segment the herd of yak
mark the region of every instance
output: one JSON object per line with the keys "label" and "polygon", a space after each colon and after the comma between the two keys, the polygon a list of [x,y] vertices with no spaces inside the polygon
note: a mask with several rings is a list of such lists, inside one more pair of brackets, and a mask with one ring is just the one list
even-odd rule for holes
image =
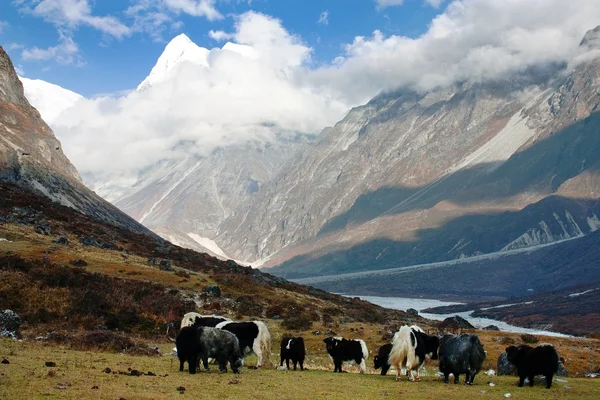
{"label": "herd of yak", "polygon": [[[184,363],[188,361],[189,373],[194,374],[202,362],[205,370],[209,371],[209,358],[218,362],[220,372],[227,372],[228,362],[233,373],[239,373],[239,369],[243,364],[243,355],[252,351],[258,358],[256,367],[262,366],[263,356],[268,357],[271,349],[271,337],[266,325],[259,321],[234,322],[224,316],[205,316],[192,312],[185,315],[181,322],[180,330],[175,340],[177,353],[180,363],[180,371],[184,371]],[[465,384],[473,384],[475,376],[482,368],[486,353],[477,335],[471,334],[447,334],[441,337],[428,334],[416,325],[401,327],[394,335],[391,343],[381,346],[374,359],[374,369],[381,369],[381,375],[385,375],[392,365],[396,371],[396,379],[400,380],[403,369],[410,381],[420,381],[419,372],[427,357],[433,360],[439,359],[439,368],[444,377],[444,382],[448,384],[449,374],[453,375],[455,384],[459,382],[459,376],[465,374]],[[553,376],[558,371],[559,359],[556,349],[550,344],[542,344],[534,348],[527,345],[511,346],[506,349],[507,358],[516,368],[519,378],[519,387],[523,386],[526,378],[533,387],[534,376],[543,375],[546,380],[546,387],[551,388]],[[366,373],[366,363],[369,353],[365,342],[361,339],[347,339],[340,337],[329,337],[324,340],[327,352],[334,362],[334,372],[342,372],[342,362],[353,362],[360,366],[361,373]],[[294,371],[298,364],[303,371],[306,352],[303,338],[284,336],[281,341],[280,368],[285,360],[288,370],[292,360]]]}

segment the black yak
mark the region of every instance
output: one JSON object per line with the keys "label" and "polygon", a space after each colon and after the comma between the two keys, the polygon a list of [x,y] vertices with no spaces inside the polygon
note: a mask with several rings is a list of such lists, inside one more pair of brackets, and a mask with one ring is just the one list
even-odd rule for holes
{"label": "black yak", "polygon": [[280,366],[283,366],[284,359],[288,370],[290,369],[290,359],[293,363],[293,366],[296,371],[298,363],[300,366],[300,370],[303,371],[304,369],[303,365],[306,353],[304,342],[302,337],[283,336],[280,346]]}
{"label": "black yak", "polygon": [[475,375],[480,371],[486,356],[483,346],[476,335],[470,334],[453,335],[447,334],[441,340],[439,351],[439,369],[444,375],[444,382],[448,384],[448,378],[451,373],[454,375],[454,383],[458,384],[460,374],[466,374],[465,384],[472,385]]}
{"label": "black yak", "polygon": [[190,374],[195,374],[199,359],[202,359],[204,367],[209,373],[208,358],[211,357],[218,361],[220,372],[227,372],[227,363],[228,361],[233,372],[237,374],[243,363],[243,359],[238,340],[236,336],[229,332],[214,328],[206,327],[184,327],[180,331],[176,339],[177,354],[180,361],[180,371],[183,371],[185,363],[187,360]]}
{"label": "black yak", "polygon": [[528,378],[530,387],[534,385],[534,376],[539,375],[544,375],[546,380],[546,388],[550,388],[552,383],[553,375],[558,371],[559,361],[558,353],[553,345],[549,344],[542,344],[534,348],[528,345],[512,346],[506,348],[507,357],[510,362],[516,366],[519,377],[519,387],[523,387],[525,378]]}
{"label": "black yak", "polygon": [[381,346],[378,350],[378,354],[374,358],[374,369],[378,369],[381,368],[381,376],[385,376],[391,366],[389,362],[389,356],[392,348],[392,344],[390,343]]}

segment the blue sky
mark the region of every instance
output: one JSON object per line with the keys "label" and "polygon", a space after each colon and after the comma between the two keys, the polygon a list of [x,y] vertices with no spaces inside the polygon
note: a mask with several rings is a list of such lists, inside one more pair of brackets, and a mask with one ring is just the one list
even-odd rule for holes
{"label": "blue sky", "polygon": [[[395,35],[415,38],[425,33],[431,20],[444,9],[444,0],[217,0],[164,0],[158,1],[136,0],[4,0],[0,4],[0,43],[7,51],[23,76],[46,80],[87,96],[131,89],[144,79],[170,39],[180,33],[185,33],[199,46],[210,48],[222,45],[208,35],[209,30],[233,32],[236,16],[252,10],[280,19],[283,25],[291,34],[299,36],[305,44],[313,50],[311,61],[314,65],[327,64],[344,52],[344,45],[352,42],[356,36],[370,36],[377,29],[386,36]],[[161,22],[153,24],[151,17],[161,18]]]}

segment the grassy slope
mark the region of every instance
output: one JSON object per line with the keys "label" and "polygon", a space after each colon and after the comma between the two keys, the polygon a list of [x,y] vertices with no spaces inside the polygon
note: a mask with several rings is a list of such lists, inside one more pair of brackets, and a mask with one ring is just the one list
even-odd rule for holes
{"label": "grassy slope", "polygon": [[[147,357],[67,350],[38,344],[0,340],[0,352],[10,360],[11,364],[0,364],[0,398],[13,399],[59,398],[72,399],[129,399],[211,398],[226,399],[257,398],[288,399],[372,399],[386,396],[431,399],[501,398],[507,392],[517,399],[561,399],[566,398],[595,399],[600,398],[600,382],[592,379],[576,378],[563,378],[568,382],[555,382],[551,390],[547,390],[538,384],[532,388],[516,388],[517,377],[501,377],[489,378],[481,373],[476,377],[474,386],[444,384],[430,372],[421,383],[395,382],[393,375],[382,377],[373,373],[362,375],[356,373],[338,374],[323,370],[324,364],[308,363],[309,371],[278,371],[273,369],[255,370],[244,368],[238,377],[230,373],[222,375],[215,372],[192,375],[178,372],[178,362],[172,357]],[[126,371],[130,368],[146,372],[151,371],[157,375],[136,377],[102,372],[107,366],[114,371]],[[54,368],[44,367],[45,361],[54,361],[58,365]],[[185,395],[180,395],[175,389],[180,386],[186,387]],[[64,389],[56,388],[62,382],[71,383]],[[56,376],[49,376],[50,369],[56,371]],[[488,385],[491,380],[496,384],[493,388]],[[171,347],[166,345],[162,348],[166,351]],[[230,383],[235,378],[238,384]]]}
{"label": "grassy slope", "polygon": [[[12,364],[0,364],[0,398],[23,399],[52,397],[69,398],[181,398],[174,389],[181,385],[187,387],[186,396],[197,397],[209,392],[219,398],[368,398],[403,395],[415,398],[469,398],[484,391],[498,395],[519,390],[523,398],[564,397],[598,398],[598,385],[592,380],[568,378],[571,389],[563,389],[560,383],[550,393],[537,387],[532,390],[514,388],[515,378],[497,378],[495,388],[484,385],[489,379],[482,375],[476,380],[478,387],[444,386],[431,376],[422,384],[396,383],[392,377],[381,378],[371,369],[372,375],[359,376],[356,367],[347,368],[354,373],[340,376],[330,373],[332,366],[322,344],[323,334],[313,335],[313,331],[334,330],[336,334],[351,338],[364,338],[372,352],[387,341],[391,332],[407,320],[435,330],[434,322],[288,282],[230,263],[95,222],[66,208],[58,206],[0,183],[0,217],[8,218],[16,207],[29,206],[40,213],[36,221],[24,223],[0,223],[0,237],[11,240],[0,244],[0,300],[15,302],[15,310],[26,317],[23,329],[24,343],[0,338],[0,357],[7,357]],[[229,384],[233,374],[222,376],[217,374],[193,376],[179,373],[177,362],[171,357],[134,356],[135,351],[127,351],[123,354],[100,350],[87,343],[88,351],[75,351],[73,345],[66,346],[34,341],[33,337],[59,326],[63,335],[80,335],[93,330],[96,324],[108,322],[107,313],[115,317],[147,300],[152,308],[150,313],[139,312],[139,319],[125,326],[126,336],[149,345],[159,345],[163,354],[169,354],[173,345],[164,338],[164,321],[180,317],[192,297],[202,312],[218,311],[233,318],[266,320],[272,335],[273,360],[278,362],[278,344],[285,330],[280,324],[299,312],[313,320],[312,327],[293,332],[304,336],[308,351],[307,367],[311,369],[305,373],[280,372],[270,368],[258,371],[244,368],[237,384]],[[600,367],[599,342],[595,340],[540,338],[556,345],[571,374],[581,376]],[[478,332],[489,355],[484,368],[495,368],[495,361],[508,342],[518,342],[518,334]],[[92,317],[80,317],[79,301],[90,296],[77,291],[87,287],[105,303],[102,309],[94,302],[87,303]],[[101,372],[107,366],[114,370],[125,371],[130,368],[153,372],[167,377],[108,375]],[[109,250],[79,244],[79,237],[92,236],[101,241],[111,243],[119,249]],[[162,271],[148,263],[148,257],[169,258],[176,272]],[[199,294],[204,285],[219,284],[224,296],[218,299]],[[48,220],[54,234],[50,236],[35,233],[35,224],[41,219]],[[60,232],[69,235],[70,245],[57,245],[52,242]],[[55,377],[49,376],[43,361],[55,361],[57,365]],[[46,316],[47,321],[37,321],[39,306],[56,315]],[[270,319],[267,314],[278,306],[284,319]],[[87,266],[72,267],[70,260],[85,259]],[[66,381],[72,384],[65,389],[54,389],[57,384]],[[428,369],[435,370],[436,364],[428,361]],[[161,307],[168,299],[170,310]],[[19,260],[8,265],[14,254]],[[255,365],[252,356],[246,365]]]}

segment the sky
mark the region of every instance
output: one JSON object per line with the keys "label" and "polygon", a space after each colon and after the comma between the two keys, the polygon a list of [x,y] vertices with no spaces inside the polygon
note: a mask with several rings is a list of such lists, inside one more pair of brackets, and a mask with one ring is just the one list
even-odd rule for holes
{"label": "sky", "polygon": [[[22,76],[46,80],[86,96],[51,120],[40,110],[61,142],[67,155],[92,186],[118,181],[131,184],[139,172],[152,167],[159,160],[178,160],[191,155],[203,156],[220,147],[256,141],[263,143],[298,134],[315,135],[342,119],[349,109],[365,103],[382,91],[401,89],[423,92],[449,87],[457,82],[502,79],[519,74],[531,67],[549,64],[570,64],[597,54],[598,49],[582,49],[579,45],[586,31],[600,25],[600,0],[211,0],[0,0],[0,39]],[[171,38],[183,32],[193,41],[194,54],[205,54],[199,63],[187,61],[177,65],[166,79],[143,91],[133,91],[148,74]],[[224,45],[228,41],[242,46],[246,51],[234,51]]]}
{"label": "sky", "polygon": [[210,49],[222,44],[209,35],[210,31],[231,32],[239,15],[251,10],[280,19],[289,32],[302,38],[303,42],[312,49],[311,60],[312,65],[327,64],[343,53],[344,44],[352,42],[355,36],[369,36],[377,29],[386,35],[401,35],[417,37],[425,32],[428,24],[434,16],[442,11],[443,0],[220,0],[213,1],[201,0],[1,0],[0,5],[0,41],[24,76],[49,81],[88,97],[135,88],[146,76],[170,39],[183,32],[200,46]]}

